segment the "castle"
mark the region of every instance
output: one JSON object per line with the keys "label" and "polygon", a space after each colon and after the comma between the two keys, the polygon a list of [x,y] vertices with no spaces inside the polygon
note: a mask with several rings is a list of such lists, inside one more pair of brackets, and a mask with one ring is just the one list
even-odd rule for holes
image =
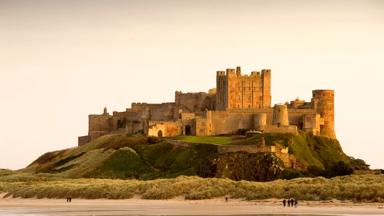
{"label": "castle", "polygon": [[252,72],[248,75],[241,75],[241,67],[234,69],[226,69],[226,71],[216,71],[216,88],[212,89],[207,92],[187,93],[175,91],[175,102],[157,104],[139,103],[132,103],[131,107],[122,112],[114,112],[110,115],[104,107],[104,113],[97,115],[89,115],[89,128],[88,135],[79,137],[77,144],[81,145],[107,134],[116,133],[126,133],[131,134],[142,133],[149,136],[168,137],[183,135],[208,136],[236,133],[240,130],[269,133],[290,133],[297,134],[299,130],[315,135],[323,136],[335,139],[334,122],[334,90],[313,90],[311,102],[296,99],[288,103],[271,106],[271,70],[267,69]]}

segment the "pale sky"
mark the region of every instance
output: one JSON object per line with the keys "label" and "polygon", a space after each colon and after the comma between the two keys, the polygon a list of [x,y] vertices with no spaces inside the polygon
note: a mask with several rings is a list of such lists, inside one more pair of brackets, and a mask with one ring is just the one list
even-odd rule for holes
{"label": "pale sky", "polygon": [[195,1],[146,1],[52,0],[0,0],[0,111],[2,115],[0,123],[0,168],[22,169],[44,152],[77,146],[77,136],[87,134],[87,114],[100,113],[105,105],[109,111],[123,111],[133,102],[173,102],[175,90],[199,92],[215,87],[215,71],[241,66],[244,73],[269,67],[272,71],[272,103],[280,103],[298,98],[310,100],[312,89],[335,89],[336,133],[346,154],[363,159],[374,168],[384,168],[383,126],[384,60],[384,1],[357,0],[301,1],[243,1],[239,0]]}

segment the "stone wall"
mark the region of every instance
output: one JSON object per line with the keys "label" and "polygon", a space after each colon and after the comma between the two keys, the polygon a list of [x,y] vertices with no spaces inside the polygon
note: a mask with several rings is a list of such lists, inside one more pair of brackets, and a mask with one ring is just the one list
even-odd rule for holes
{"label": "stone wall", "polygon": [[267,124],[271,124],[272,120],[272,109],[271,108],[267,109],[263,109],[247,110],[248,111],[243,110],[221,111],[208,111],[207,118],[208,130],[210,130],[212,135],[228,134],[235,133],[240,129],[250,129],[248,130],[254,129],[254,122],[255,114],[262,113],[266,113],[267,117]]}
{"label": "stone wall", "polygon": [[78,145],[80,146],[85,144],[89,142],[90,140],[89,141],[89,136],[88,135],[86,136],[79,136],[78,139]]}
{"label": "stone wall", "polygon": [[[291,125],[296,125],[299,130],[303,130],[304,128],[304,117],[307,116],[314,116],[316,115],[316,111],[313,109],[298,109],[290,108],[292,109],[288,109],[288,113],[289,123]],[[316,126],[317,124],[317,122],[309,122],[311,121],[315,121],[319,119],[313,118],[307,118],[307,121],[305,127],[308,130],[311,125]]]}
{"label": "stone wall", "polygon": [[320,114],[307,114],[303,115],[303,128],[301,128],[303,131],[308,132],[314,135],[320,135],[320,131],[321,125],[324,125],[324,119],[320,117]]}
{"label": "stone wall", "polygon": [[206,110],[214,110],[215,108],[215,102],[216,98],[215,94],[211,94],[203,92],[193,93],[184,93],[180,91],[176,91],[175,94],[175,104],[177,108],[178,111],[187,112],[201,113],[205,111]]}
{"label": "stone wall", "polygon": [[131,134],[139,133],[140,132],[144,133],[146,129],[147,125],[146,125],[148,117],[148,112],[145,112],[145,110],[135,111],[130,110],[132,109],[128,109],[124,112],[114,112],[112,117],[112,121],[113,129],[115,132],[117,130],[123,132]]}
{"label": "stone wall", "polygon": [[143,112],[144,110],[148,110],[149,120],[156,121],[169,121],[177,119],[175,116],[177,112],[175,105],[175,103],[163,103],[159,104],[139,103],[132,103],[131,106],[131,110],[135,112]]}
{"label": "stone wall", "polygon": [[282,126],[272,125],[266,125],[268,126],[264,127],[264,132],[267,133],[288,133],[296,135],[298,134],[297,126],[295,125]]}
{"label": "stone wall", "polygon": [[109,133],[112,131],[112,123],[111,116],[108,114],[104,114],[100,115],[89,115],[89,133],[88,131],[89,140],[93,140],[99,137]]}
{"label": "stone wall", "polygon": [[176,122],[149,122],[148,135],[148,136],[163,137],[170,137],[177,136],[181,134],[181,130],[180,123]]}
{"label": "stone wall", "polygon": [[198,117],[200,118],[196,118],[196,124],[195,122],[196,128],[196,134],[194,135],[199,136],[205,136],[207,135],[206,128],[206,122],[207,122],[205,118]]}

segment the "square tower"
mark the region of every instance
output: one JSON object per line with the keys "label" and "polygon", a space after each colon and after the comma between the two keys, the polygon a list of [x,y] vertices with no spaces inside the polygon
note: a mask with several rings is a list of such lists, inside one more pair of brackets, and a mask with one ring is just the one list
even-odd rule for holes
{"label": "square tower", "polygon": [[253,72],[249,75],[241,75],[241,68],[237,67],[236,69],[228,69],[224,72],[225,71],[218,71],[216,78],[216,110],[245,109],[255,109],[271,107],[271,70],[267,69],[263,69],[260,74],[260,72]]}

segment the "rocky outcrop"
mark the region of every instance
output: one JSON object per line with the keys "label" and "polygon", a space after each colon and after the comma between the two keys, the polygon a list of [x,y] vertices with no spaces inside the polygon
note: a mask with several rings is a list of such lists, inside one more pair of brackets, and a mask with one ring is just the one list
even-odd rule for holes
{"label": "rocky outcrop", "polygon": [[228,153],[220,154],[217,163],[217,177],[224,177],[236,180],[245,180],[262,181],[266,181],[273,180],[279,178],[284,168],[282,161],[273,153],[256,153],[237,152],[233,153]]}

